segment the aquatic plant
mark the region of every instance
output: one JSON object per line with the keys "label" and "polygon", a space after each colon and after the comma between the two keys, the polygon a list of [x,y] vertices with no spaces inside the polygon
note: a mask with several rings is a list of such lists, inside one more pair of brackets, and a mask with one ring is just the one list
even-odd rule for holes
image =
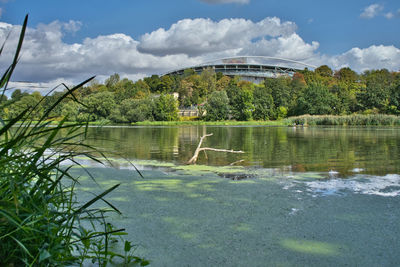
{"label": "aquatic plant", "polygon": [[[73,177],[70,172],[73,165],[81,165],[75,160],[77,156],[85,156],[97,162],[102,163],[95,155],[98,151],[84,142],[87,131],[87,124],[81,123],[66,124],[67,117],[60,121],[53,127],[48,127],[51,122],[46,119],[62,100],[68,97],[74,98],[73,92],[94,78],[91,78],[72,88],[65,87],[65,93],[34,122],[30,115],[35,112],[40,103],[26,109],[7,122],[0,118],[0,262],[0,266],[56,266],[74,264],[83,264],[90,261],[104,267],[115,258],[120,258],[121,263],[135,263],[147,266],[148,262],[132,254],[133,246],[127,241],[122,245],[124,254],[113,252],[112,241],[119,240],[121,236],[126,234],[124,229],[117,229],[109,223],[107,218],[110,212],[121,213],[116,207],[106,200],[105,196],[117,188],[120,184],[116,184],[84,203],[78,200],[76,187],[79,183],[79,178]],[[26,15],[13,61],[0,79],[0,87],[4,95],[19,58],[27,25],[28,16]],[[99,208],[93,205],[100,201],[106,204],[108,208]],[[0,55],[3,50],[4,44],[0,51]]]}
{"label": "aquatic plant", "polygon": [[295,117],[291,117],[285,120],[288,125],[303,125],[307,126],[320,125],[328,125],[351,126],[396,126],[400,125],[400,117],[395,115],[377,114],[364,115],[360,114],[355,114],[351,115],[338,116],[332,115],[304,115]]}

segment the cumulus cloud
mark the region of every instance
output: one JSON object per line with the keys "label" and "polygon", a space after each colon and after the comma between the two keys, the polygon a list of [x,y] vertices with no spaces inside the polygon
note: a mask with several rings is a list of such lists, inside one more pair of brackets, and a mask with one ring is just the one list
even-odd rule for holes
{"label": "cumulus cloud", "polygon": [[372,5],[365,7],[363,11],[360,16],[362,18],[367,19],[371,19],[377,16],[383,10],[383,6],[379,4],[372,4]]}
{"label": "cumulus cloud", "polygon": [[361,72],[370,69],[379,69],[384,68],[395,71],[400,71],[400,49],[394,46],[373,45],[369,47],[362,49],[358,48],[354,48],[340,55],[333,57],[329,60],[331,64],[335,69],[339,69],[343,67],[349,67],[359,72]]}
{"label": "cumulus cloud", "polygon": [[394,16],[395,15],[391,12],[389,12],[383,15],[388,19],[392,19]]}
{"label": "cumulus cloud", "polygon": [[282,36],[268,40],[264,39],[244,47],[240,54],[247,55],[259,55],[292,59],[292,60],[307,61],[315,56],[316,51],[319,47],[319,43],[314,41],[310,44],[306,43],[298,34],[294,33],[288,36]]}
{"label": "cumulus cloud", "polygon": [[[50,89],[62,81],[68,84],[75,84],[95,75],[102,81],[113,73],[119,73],[121,77],[127,77],[131,79],[138,79],[151,74],[161,74],[171,70],[195,65],[223,57],[241,56],[246,55],[278,57],[301,61],[314,65],[320,65],[327,64],[336,69],[347,66],[359,72],[368,69],[385,68],[396,71],[400,69],[400,49],[394,46],[373,46],[366,48],[354,48],[342,54],[334,56],[322,55],[318,52],[319,42],[306,42],[296,31],[296,24],[292,22],[283,22],[277,18],[266,18],[258,22],[242,19],[227,19],[215,22],[209,19],[188,19],[179,21],[171,26],[168,30],[160,29],[144,35],[138,41],[127,35],[119,33],[88,38],[78,43],[68,44],[63,41],[64,36],[78,31],[82,24],[75,21],[63,22],[57,21],[47,24],[41,24],[34,28],[28,28],[24,42],[22,55],[15,74],[12,80],[30,82],[30,89],[36,86],[40,89],[46,87]],[[0,68],[4,70],[12,60],[21,26],[4,23],[0,22],[0,44],[11,31],[1,58]]]}
{"label": "cumulus cloud", "polygon": [[[45,83],[56,82],[60,78],[76,83],[93,75],[98,75],[103,78],[111,74],[117,72],[128,77],[142,77],[146,74],[158,73],[183,66],[201,63],[200,59],[182,54],[161,57],[140,53],[137,48],[139,42],[124,34],[116,34],[86,38],[81,43],[67,44],[62,39],[66,32],[76,30],[80,24],[75,22],[63,23],[56,21],[49,24],[41,24],[34,28],[28,28],[25,36],[22,55],[14,76],[14,80]],[[0,23],[0,40],[5,40],[8,33],[12,32],[7,42],[1,58],[0,66],[3,70],[11,60],[18,40],[18,36],[21,26],[4,23]]]}
{"label": "cumulus cloud", "polygon": [[288,36],[294,33],[297,27],[295,23],[291,22],[283,22],[277,17],[268,18],[255,23],[250,20],[240,19],[226,19],[216,22],[209,19],[187,19],[181,20],[174,24],[167,30],[162,28],[142,36],[138,48],[140,52],[156,55],[166,55],[184,53],[190,56],[200,55],[205,53],[222,51],[244,47],[251,44],[254,39],[266,37]]}
{"label": "cumulus cloud", "polygon": [[211,4],[220,4],[233,3],[246,4],[250,2],[250,0],[201,0],[199,1],[205,2]]}

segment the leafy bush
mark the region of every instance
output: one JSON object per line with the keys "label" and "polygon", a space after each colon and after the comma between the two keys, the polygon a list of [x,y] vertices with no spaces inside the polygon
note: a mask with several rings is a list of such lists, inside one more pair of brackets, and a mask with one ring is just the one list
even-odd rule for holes
{"label": "leafy bush", "polygon": [[210,96],[206,105],[205,106],[206,113],[205,118],[208,121],[219,121],[228,119],[229,113],[229,99],[226,92],[224,91],[214,91]]}

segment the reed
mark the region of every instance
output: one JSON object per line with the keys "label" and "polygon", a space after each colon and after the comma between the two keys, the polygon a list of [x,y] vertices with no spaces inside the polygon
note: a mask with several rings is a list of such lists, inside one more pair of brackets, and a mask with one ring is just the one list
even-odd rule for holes
{"label": "reed", "polygon": [[270,121],[236,121],[232,120],[224,121],[202,121],[198,120],[200,121],[147,121],[132,123],[132,125],[141,126],[173,126],[198,125],[221,126],[242,126],[240,125],[247,126],[257,125],[272,126],[282,126],[286,125],[284,120]]}
{"label": "reed", "polygon": [[[78,178],[72,176],[70,170],[73,165],[81,165],[74,159],[79,156],[84,156],[101,163],[94,153],[99,153],[96,149],[86,144],[87,124],[78,123],[66,124],[66,118],[58,122],[52,127],[48,127],[52,121],[46,120],[51,111],[66,97],[72,97],[74,91],[94,78],[93,77],[72,88],[66,88],[66,93],[35,122],[29,119],[39,105],[26,109],[13,119],[8,121],[0,120],[0,266],[55,266],[83,264],[89,260],[99,266],[104,266],[111,262],[115,257],[125,264],[130,262],[146,265],[148,262],[132,255],[132,247],[127,240],[122,246],[125,253],[112,252],[111,241],[116,240],[125,233],[124,229],[115,229],[107,220],[109,212],[120,213],[118,209],[105,199],[106,195],[119,187],[118,183],[84,203],[78,202],[76,186],[79,182]],[[9,81],[16,67],[24,37],[28,16],[25,17],[14,59],[1,78],[0,87],[4,96]],[[106,203],[107,208],[97,208],[92,205],[100,201]],[[60,134],[61,130],[67,133]]]}
{"label": "reed", "polygon": [[355,114],[351,115],[338,116],[332,115],[305,115],[294,117],[290,117],[285,120],[288,125],[300,125],[309,126],[318,125],[357,126],[400,126],[400,116],[393,115],[379,114],[361,115],[363,114]]}

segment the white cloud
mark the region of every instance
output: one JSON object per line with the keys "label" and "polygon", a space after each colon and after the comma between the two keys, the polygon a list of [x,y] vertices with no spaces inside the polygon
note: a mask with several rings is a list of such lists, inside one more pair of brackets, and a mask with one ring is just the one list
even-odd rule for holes
{"label": "white cloud", "polygon": [[[76,83],[96,74],[101,78],[117,72],[126,77],[142,77],[146,74],[159,73],[185,65],[200,64],[200,59],[182,54],[161,57],[140,53],[137,49],[138,41],[124,34],[116,34],[87,38],[82,43],[66,44],[62,39],[66,31],[77,29],[65,27],[76,24],[71,22],[67,24],[56,21],[49,24],[41,24],[34,28],[28,28],[24,41],[21,59],[12,80],[47,83],[53,84],[61,79]],[[4,70],[11,61],[18,39],[18,34],[21,27],[0,22],[0,40],[4,40],[10,31],[12,32],[1,57],[0,67]]]}
{"label": "white cloud", "polygon": [[220,4],[233,3],[246,4],[250,2],[250,0],[201,0],[199,1],[205,2],[211,4]]}
{"label": "white cloud", "polygon": [[373,45],[369,47],[362,49],[358,48],[354,48],[340,55],[333,57],[329,60],[331,64],[335,69],[339,69],[343,67],[349,67],[359,72],[361,72],[370,69],[380,69],[384,68],[395,71],[400,71],[400,49],[394,46]]}
{"label": "white cloud", "polygon": [[392,19],[394,16],[395,15],[391,12],[389,12],[384,15],[387,19]]}
{"label": "white cloud", "polygon": [[156,55],[163,55],[184,53],[190,56],[194,56],[212,52],[216,52],[245,47],[251,44],[252,40],[267,37],[287,36],[293,34],[297,27],[295,23],[291,22],[281,22],[280,18],[273,17],[269,17],[255,23],[250,20],[240,19],[226,19],[216,22],[209,19],[187,19],[181,20],[174,24],[167,30],[161,28],[148,34],[142,36],[138,47],[139,51]]}
{"label": "white cloud", "polygon": [[306,61],[311,58],[315,57],[315,53],[319,46],[319,42],[313,42],[310,44],[306,43],[298,34],[294,33],[288,36],[282,36],[268,40],[264,39],[244,47],[240,54],[247,55],[259,55],[284,58],[295,60]]}
{"label": "white cloud", "polygon": [[370,19],[375,17],[383,10],[383,6],[379,4],[373,4],[369,6],[364,8],[364,9],[360,16],[361,18]]}
{"label": "white cloud", "polygon": [[[57,21],[47,24],[41,24],[34,28],[28,28],[24,42],[22,56],[13,77],[13,81],[26,81],[31,82],[40,89],[44,87],[51,88],[63,81],[69,84],[75,84],[95,75],[102,81],[113,73],[119,73],[121,77],[127,77],[131,79],[139,79],[147,75],[164,73],[171,70],[195,65],[218,58],[245,55],[252,55],[278,57],[302,61],[315,65],[327,64],[336,69],[347,66],[360,72],[366,69],[386,68],[396,71],[400,69],[400,49],[393,46],[373,46],[366,48],[354,48],[342,54],[334,56],[322,55],[318,52],[319,42],[306,42],[296,31],[296,25],[292,22],[283,22],[277,18],[266,18],[258,22],[242,19],[227,19],[216,22],[209,19],[188,19],[179,21],[171,26],[168,30],[160,29],[142,36],[138,41],[125,34],[119,33],[88,38],[78,43],[68,44],[63,41],[63,37],[67,34],[79,30],[81,23],[73,21],[66,23]],[[6,43],[6,47],[0,58],[0,74],[12,60],[21,26],[4,23],[0,22],[0,44],[11,30],[11,34]]]}

